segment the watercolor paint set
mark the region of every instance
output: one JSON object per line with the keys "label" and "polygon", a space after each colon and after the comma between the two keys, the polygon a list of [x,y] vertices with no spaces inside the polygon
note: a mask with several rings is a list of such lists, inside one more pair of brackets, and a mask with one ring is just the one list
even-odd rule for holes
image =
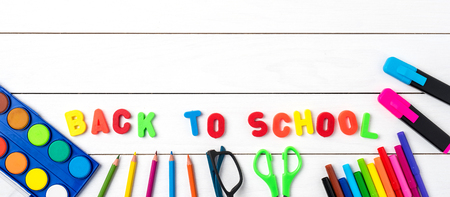
{"label": "watercolor paint set", "polygon": [[0,170],[11,179],[17,183],[32,196],[76,196],[88,181],[99,166],[97,162],[70,141],[48,123],[40,117],[37,113],[13,96],[6,90],[0,86]]}

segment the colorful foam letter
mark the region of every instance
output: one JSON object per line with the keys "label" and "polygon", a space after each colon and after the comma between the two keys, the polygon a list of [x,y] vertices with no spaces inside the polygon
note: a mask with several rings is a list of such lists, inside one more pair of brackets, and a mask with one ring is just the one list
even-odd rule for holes
{"label": "colorful foam letter", "polygon": [[286,126],[281,130],[280,125],[282,120],[287,123],[289,123],[291,122],[291,118],[285,113],[279,113],[275,115],[273,119],[273,131],[276,136],[282,138],[286,137],[290,132],[290,127]]}
{"label": "colorful foam letter", "polygon": [[138,115],[138,136],[140,137],[144,137],[145,135],[145,131],[146,129],[150,137],[154,137],[156,134],[156,133],[151,121],[152,121],[155,116],[155,113],[151,112],[146,116],[145,115],[142,111]]}
{"label": "colorful foam letter", "polygon": [[378,138],[378,134],[374,133],[368,131],[370,119],[370,114],[368,113],[364,113],[362,122],[361,133],[361,137],[373,139],[377,139]]}
{"label": "colorful foam letter", "polygon": [[[222,136],[224,134],[225,128],[225,122],[224,118],[221,114],[217,113],[212,113],[208,118],[207,128],[208,132],[209,135],[214,138],[218,138]],[[218,129],[216,132],[215,128],[215,124],[216,120],[218,123]]]}
{"label": "colorful foam letter", "polygon": [[86,124],[84,121],[84,116],[82,112],[78,110],[71,110],[73,111],[66,112],[65,115],[66,120],[69,130],[70,135],[72,136],[76,136],[82,134],[86,131]]}
{"label": "colorful foam letter", "polygon": [[104,133],[109,133],[109,128],[107,124],[106,119],[105,119],[103,111],[100,109],[96,109],[94,113],[93,124],[92,123],[92,128],[91,130],[92,134],[96,135],[97,134],[101,131]]}
{"label": "colorful foam letter", "polygon": [[195,111],[189,111],[184,113],[184,117],[185,117],[190,119],[191,127],[192,132],[193,136],[198,136],[199,133],[198,128],[197,117],[201,115],[201,112],[197,110]]}
{"label": "colorful foam letter", "polygon": [[[334,116],[331,113],[327,112],[322,112],[317,118],[317,122],[316,127],[318,134],[322,136],[323,137],[328,137],[333,134],[334,130],[335,120]],[[327,119],[327,130],[324,130],[324,120]]]}
{"label": "colorful foam letter", "polygon": [[[354,113],[348,110],[344,110],[339,114],[338,119],[339,125],[342,132],[347,135],[352,135],[356,133],[358,129],[358,125],[356,117]],[[347,119],[349,120],[350,124],[351,125],[347,125]],[[349,126],[351,127],[348,127]]]}
{"label": "colorful foam letter", "polygon": [[261,112],[254,112],[249,115],[248,120],[249,125],[253,127],[254,128],[260,128],[260,130],[254,130],[252,131],[252,135],[256,137],[260,137],[264,136],[267,132],[268,128],[266,123],[263,121],[256,121],[256,119],[259,119],[264,117],[264,114]]}
{"label": "colorful foam letter", "polygon": [[297,135],[300,136],[303,134],[303,126],[306,126],[307,130],[307,131],[309,134],[313,134],[314,132],[313,122],[311,114],[311,111],[308,109],[306,109],[304,113],[305,115],[305,119],[301,119],[301,115],[300,112],[296,111],[294,113],[294,120],[296,132]]}
{"label": "colorful foam letter", "polygon": [[113,128],[116,133],[120,134],[124,134],[128,132],[130,128],[131,125],[128,122],[124,123],[123,127],[120,126],[120,118],[122,115],[125,119],[129,119],[131,116],[131,115],[127,110],[123,109],[120,109],[116,111],[113,116]]}

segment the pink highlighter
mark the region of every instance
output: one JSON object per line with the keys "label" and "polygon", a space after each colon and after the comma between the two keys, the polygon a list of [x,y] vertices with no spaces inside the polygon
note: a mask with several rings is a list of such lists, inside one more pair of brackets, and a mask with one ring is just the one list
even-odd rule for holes
{"label": "pink highlighter", "polygon": [[391,164],[393,168],[401,187],[404,197],[411,197],[412,195],[407,183],[405,177],[399,164],[399,162],[396,155],[390,155],[389,158],[391,162]]}
{"label": "pink highlighter", "polygon": [[417,185],[408,163],[406,159],[406,157],[403,151],[403,149],[401,145],[398,145],[394,147],[399,161],[400,166],[405,176],[410,189],[411,189],[413,197],[420,197],[420,195],[417,188]]}

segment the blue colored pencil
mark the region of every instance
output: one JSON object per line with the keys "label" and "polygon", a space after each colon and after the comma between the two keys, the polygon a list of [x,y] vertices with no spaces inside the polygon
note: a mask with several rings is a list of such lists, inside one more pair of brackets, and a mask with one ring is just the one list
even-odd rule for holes
{"label": "blue colored pencil", "polygon": [[175,163],[172,151],[171,150],[171,154],[169,160],[169,196],[171,197],[175,197]]}

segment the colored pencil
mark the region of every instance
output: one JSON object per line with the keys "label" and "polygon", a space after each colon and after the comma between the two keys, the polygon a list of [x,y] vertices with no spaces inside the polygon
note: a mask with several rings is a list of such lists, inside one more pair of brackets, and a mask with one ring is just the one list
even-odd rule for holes
{"label": "colored pencil", "polygon": [[152,196],[152,192],[153,188],[155,174],[158,161],[157,158],[157,153],[156,151],[152,161],[151,171],[150,172],[148,186],[147,190],[146,197],[150,197]]}
{"label": "colored pencil", "polygon": [[129,197],[131,196],[132,190],[134,179],[136,168],[136,151],[133,156],[131,161],[130,166],[128,177],[126,188],[125,197]]}
{"label": "colored pencil", "polygon": [[175,163],[173,153],[171,152],[169,160],[169,196],[171,197],[175,197]]}
{"label": "colored pencil", "polygon": [[189,179],[190,184],[191,196],[193,197],[197,197],[197,193],[196,188],[195,178],[193,170],[193,166],[191,161],[189,155],[187,155],[187,167]]}
{"label": "colored pencil", "polygon": [[107,175],[100,191],[98,195],[98,197],[103,197],[105,195],[106,191],[108,188],[113,176],[117,166],[118,166],[119,160],[119,156],[120,156],[119,154],[112,164],[109,171]]}

